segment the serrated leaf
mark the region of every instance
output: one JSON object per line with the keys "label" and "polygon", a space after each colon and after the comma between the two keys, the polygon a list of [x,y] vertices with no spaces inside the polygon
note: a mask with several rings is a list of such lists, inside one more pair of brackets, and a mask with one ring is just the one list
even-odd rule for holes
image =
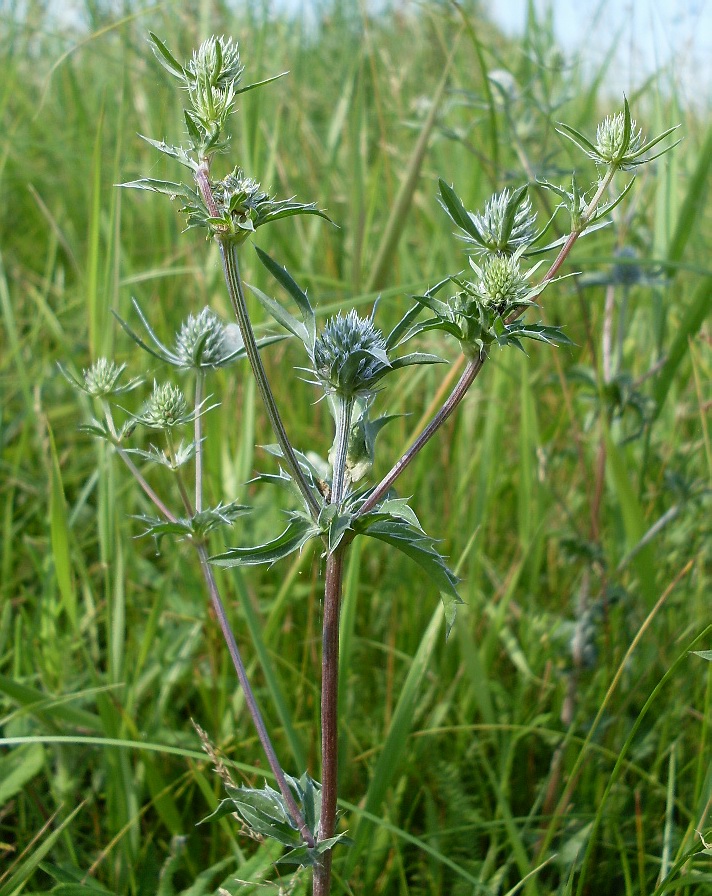
{"label": "serrated leaf", "polygon": [[265,85],[277,80],[285,76],[290,72],[285,71],[283,72],[257,82],[254,82],[241,88],[235,89],[234,94],[235,96]]}
{"label": "serrated leaf", "polygon": [[299,308],[303,322],[312,333],[315,328],[315,314],[307,295],[298,285],[286,269],[273,260],[270,256],[257,246],[256,251],[261,262],[293,299]]}
{"label": "serrated leaf", "polygon": [[182,65],[175,59],[168,49],[165,43],[158,38],[153,32],[149,32],[150,42],[157,58],[164,68],[176,77],[182,80],[187,80],[186,72]]}
{"label": "serrated leaf", "polygon": [[435,550],[432,540],[420,530],[414,528],[404,521],[388,519],[369,522],[368,515],[357,520],[361,525],[356,525],[356,531],[390,544],[408,556],[422,568],[441,591],[445,592],[459,599],[456,587],[459,579],[447,566],[444,558]]}
{"label": "serrated leaf", "polygon": [[455,192],[444,180],[439,179],[439,184],[441,204],[453,222],[465,232],[480,245],[484,245],[484,240],[472,218]]}
{"label": "serrated leaf", "polygon": [[229,568],[237,566],[246,566],[267,564],[271,565],[277,561],[302,548],[309,540],[320,534],[319,530],[307,519],[301,515],[293,514],[289,524],[282,534],[272,541],[258,546],[242,548],[238,547],[232,548],[225,552],[210,558],[210,562],[220,567]]}
{"label": "serrated leaf", "polygon": [[190,157],[185,149],[179,146],[173,146],[168,144],[163,141],[157,141],[144,135],[139,135],[144,140],[160,152],[178,161],[183,165],[193,171],[197,171],[199,167],[198,162]]}
{"label": "serrated leaf", "polygon": [[308,349],[310,345],[309,333],[306,326],[285,309],[275,300],[268,296],[259,289],[251,284],[247,283],[248,288],[272,317],[287,330],[298,338]]}
{"label": "serrated leaf", "polygon": [[349,837],[344,834],[340,834],[334,837],[319,841],[314,848],[304,846],[291,850],[283,855],[277,862],[277,864],[289,864],[300,865],[306,867],[313,867],[324,853],[330,850],[339,843],[347,846],[351,845],[353,841]]}

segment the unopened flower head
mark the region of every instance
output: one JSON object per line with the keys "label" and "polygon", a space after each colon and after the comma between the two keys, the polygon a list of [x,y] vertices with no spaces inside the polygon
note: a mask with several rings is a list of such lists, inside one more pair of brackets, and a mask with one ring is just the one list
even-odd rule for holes
{"label": "unopened flower head", "polygon": [[476,295],[483,306],[498,309],[503,309],[516,304],[525,299],[530,290],[526,278],[521,272],[519,262],[516,257],[504,255],[494,255],[487,258],[482,269],[473,263],[472,266],[478,275],[478,279],[474,286]]}
{"label": "unopened flower head", "polygon": [[137,421],[148,427],[156,429],[169,429],[186,422],[189,418],[186,399],[182,391],[177,387],[169,383],[159,385],[154,382],[154,390],[142,411],[137,417]]}
{"label": "unopened flower head", "polygon": [[376,328],[370,318],[360,318],[353,309],[345,316],[339,314],[328,321],[314,344],[313,359],[315,371],[323,385],[331,391],[346,397],[367,393],[377,380],[390,366],[386,352],[386,343],[380,330]]}
{"label": "unopened flower head", "polygon": [[126,390],[126,386],[122,387],[117,383],[126,367],[125,363],[120,366],[102,356],[89,368],[83,371],[83,390],[92,397],[103,398]]}
{"label": "unopened flower head", "polygon": [[597,127],[596,138],[596,149],[601,161],[608,164],[614,164],[623,169],[635,166],[627,164],[625,156],[635,156],[642,143],[642,134],[640,129],[636,129],[636,120],[630,120],[630,132],[626,140],[626,120],[624,112],[620,112],[615,115],[606,117]]}
{"label": "unopened flower head", "polygon": [[482,251],[488,251],[511,255],[522,246],[530,245],[536,234],[536,213],[532,213],[532,204],[528,197],[522,200],[516,209],[510,229],[508,217],[512,196],[509,190],[505,190],[493,195],[487,202],[483,213],[472,214],[473,220],[483,239],[484,246],[478,248]]}
{"label": "unopened flower head", "polygon": [[185,68],[190,80],[202,82],[224,90],[238,82],[244,70],[240,62],[238,45],[230,38],[212,36],[209,40],[204,41],[195,52]]}
{"label": "unopened flower head", "polygon": [[262,205],[270,201],[269,194],[262,190],[259,182],[252,178],[245,175],[241,168],[237,168],[221,180],[213,183],[213,193],[216,203],[221,211],[238,220],[245,220],[250,216],[250,212],[257,209]]}
{"label": "unopened flower head", "polygon": [[232,353],[226,337],[224,325],[217,315],[209,308],[205,307],[197,316],[191,314],[183,324],[176,336],[175,355],[185,368],[199,368],[209,366],[216,367],[221,365]]}

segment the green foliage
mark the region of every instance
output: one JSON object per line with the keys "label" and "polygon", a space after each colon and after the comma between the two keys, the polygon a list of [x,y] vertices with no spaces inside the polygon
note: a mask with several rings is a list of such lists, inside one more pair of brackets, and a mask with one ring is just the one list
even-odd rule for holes
{"label": "green foliage", "polygon": [[[209,304],[222,322],[231,319],[216,258],[150,189],[136,195],[112,187],[147,172],[185,205],[195,197],[175,191],[175,167],[190,151],[135,140],[136,132],[181,141],[180,109],[154,61],[139,53],[148,26],[184,60],[208,33],[233,34],[255,79],[290,70],[274,87],[240,94],[237,127],[217,139],[184,120],[190,139],[217,148],[225,138],[246,172],[259,171],[267,194],[314,197],[340,228],[306,215],[257,231],[264,250],[294,273],[277,276],[304,327],[300,295],[316,295],[313,336],[349,295],[368,309],[376,296],[365,289],[379,261],[379,325],[399,342],[416,322],[407,295],[429,293],[432,277],[462,270],[462,251],[437,203],[437,174],[448,178],[465,208],[485,209],[490,192],[511,189],[524,157],[531,175],[526,196],[557,239],[586,207],[586,184],[598,174],[577,161],[577,184],[560,183],[578,148],[555,135],[563,117],[584,135],[618,103],[572,69],[553,69],[553,39],[547,22],[533,22],[521,46],[509,43],[473,15],[452,57],[463,18],[443,7],[363,18],[348,3],[334,4],[308,33],[297,20],[269,19],[251,5],[192,14],[175,5],[118,21],[105,4],[87,5],[80,33],[51,19],[42,5],[29,4],[4,21],[0,236],[0,782],[0,894],[31,893],[276,893],[294,880],[275,866],[279,851],[241,835],[229,817],[195,829],[224,794],[187,723],[192,716],[211,730],[230,767],[260,755],[188,549],[157,553],[152,539],[135,539],[153,508],[101,445],[77,431],[95,397],[79,410],[54,362],[98,395],[81,374],[104,356],[136,362],[135,346],[108,312],[132,321],[134,295],[155,333],[172,334]],[[620,262],[619,249],[632,246],[647,282],[598,284],[568,277],[541,295],[543,326],[563,329],[573,345],[497,354],[458,413],[397,485],[425,528],[443,540],[418,547],[451,558],[464,602],[446,645],[432,586],[411,558],[371,537],[351,573],[343,625],[341,794],[354,845],[335,852],[335,892],[348,865],[354,893],[505,893],[518,886],[529,896],[582,892],[697,895],[710,887],[709,818],[712,667],[709,662],[709,355],[709,123],[651,82],[630,101],[646,131],[663,134],[684,117],[685,142],[639,178],[611,226],[590,225],[568,268],[605,274]],[[249,588],[218,568],[239,640],[249,618],[263,634],[262,651],[246,653],[281,754],[294,757],[301,738],[310,770],[319,766],[308,732],[317,727],[316,665],[321,549],[308,547],[250,571]],[[231,544],[268,544],[280,530],[280,500],[250,479],[256,468],[279,480],[280,457],[252,448],[274,438],[236,368],[210,368],[222,405],[204,416],[208,506],[226,498],[254,507],[224,536],[222,526],[205,536],[215,556]],[[385,457],[398,456],[438,402],[444,367],[424,365],[390,375],[398,385],[385,404],[375,395],[372,420],[394,418],[378,437]],[[324,472],[307,448],[329,451],[330,411],[291,375],[305,359],[296,339],[263,350],[270,375],[291,382],[284,423],[317,480]],[[160,484],[171,474],[139,427],[133,457]],[[274,289],[274,276],[245,248],[245,278],[265,297]],[[458,345],[425,328],[417,335],[426,353],[456,359]],[[261,785],[265,769],[241,765],[248,789]],[[134,389],[118,397],[129,416],[141,411]],[[152,384],[157,360],[145,355],[142,379]],[[605,323],[613,324],[610,344],[600,345]],[[288,694],[279,712],[267,696]]]}

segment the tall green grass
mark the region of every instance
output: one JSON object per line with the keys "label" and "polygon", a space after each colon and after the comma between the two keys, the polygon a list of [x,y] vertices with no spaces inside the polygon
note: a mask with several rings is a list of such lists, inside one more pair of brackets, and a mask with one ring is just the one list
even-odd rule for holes
{"label": "tall green grass", "polygon": [[[431,3],[367,16],[345,0],[317,7],[317,26],[267,14],[266,7],[170,4],[146,9],[86,3],[80,27],[53,19],[41,3],[3,7],[0,175],[0,896],[36,892],[150,894],[237,892],[236,880],[275,879],[273,848],[247,840],[230,821],[195,827],[217,804],[221,789],[189,720],[196,720],[245,779],[259,782],[261,755],[188,550],[160,551],[135,535],[144,500],[109,454],[76,431],[84,412],[55,368],[57,359],[78,370],[103,352],[142,364],[109,313],[128,315],[135,295],[163,336],[206,303],[229,317],[215,249],[187,233],[159,196],[121,193],[114,183],[172,172],[136,134],[179,140],[177,100],[144,43],[150,28],[185,55],[210,32],[235,35],[251,80],[290,70],[281,82],[243,97],[230,157],[278,193],[320,203],[340,227],[303,219],[279,223],[257,242],[307,286],[322,313],[348,300],[369,307],[379,291],[384,327],[405,308],[408,295],[463,267],[464,257],[434,199],[438,175],[453,183],[470,208],[480,207],[493,189],[583,166],[554,132],[559,119],[589,132],[623,101],[604,95],[605,67],[591,84],[557,61],[549,25],[531,20],[522,41],[507,42],[471,10]],[[680,106],[675,93],[653,79],[628,100],[648,134],[682,121],[685,142],[643,175],[612,226],[580,242],[571,264],[587,275],[546,292],[546,320],[565,323],[574,348],[496,354],[458,414],[398,485],[460,572],[465,605],[446,644],[437,594],[404,559],[378,547],[355,546],[347,578],[342,631],[340,787],[353,846],[335,861],[336,892],[387,894],[698,894],[712,891],[712,866],[699,837],[712,827],[712,666],[691,650],[710,650],[709,433],[709,120]],[[220,573],[234,623],[286,769],[318,771],[319,557],[308,551],[294,561],[245,575]],[[220,373],[221,408],[207,417],[208,494],[250,502],[259,509],[234,534],[248,544],[268,538],[280,519],[268,496],[244,483],[271,459],[253,446],[271,438],[249,381]],[[265,353],[274,381],[290,383],[284,421],[297,447],[327,451],[328,413],[290,373],[302,360],[289,342]],[[606,425],[599,367],[606,289],[623,309],[620,354],[644,413],[643,426],[632,409]],[[417,431],[450,371],[430,369],[405,378],[386,411],[405,415],[381,435],[383,468]],[[510,71],[519,90],[507,105],[485,71]],[[244,259],[247,280],[272,291],[249,246]],[[635,268],[615,254],[625,246],[636,250]],[[549,200],[532,188],[543,217]]]}

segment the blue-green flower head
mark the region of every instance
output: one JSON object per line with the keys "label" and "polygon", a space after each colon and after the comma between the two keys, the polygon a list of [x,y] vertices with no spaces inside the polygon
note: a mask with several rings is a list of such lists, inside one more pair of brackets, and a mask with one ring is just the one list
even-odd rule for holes
{"label": "blue-green flower head", "polygon": [[183,324],[176,336],[175,355],[183,367],[200,369],[206,367],[218,367],[225,363],[227,359],[234,355],[226,337],[225,328],[221,320],[209,307],[205,307],[197,316],[191,314]]}
{"label": "blue-green flower head", "polygon": [[351,398],[371,392],[376,383],[391,367],[386,351],[386,342],[380,330],[376,328],[370,318],[360,318],[353,308],[345,317],[340,313],[329,320],[315,342],[312,357],[315,373],[326,390],[345,398]]}

